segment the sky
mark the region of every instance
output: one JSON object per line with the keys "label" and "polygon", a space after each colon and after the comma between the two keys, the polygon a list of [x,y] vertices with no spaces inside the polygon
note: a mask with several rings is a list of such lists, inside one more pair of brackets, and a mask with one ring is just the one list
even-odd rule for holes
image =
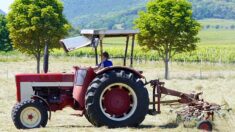
{"label": "sky", "polygon": [[12,4],[14,0],[0,0],[0,9],[7,13],[9,11],[9,7],[11,3]]}

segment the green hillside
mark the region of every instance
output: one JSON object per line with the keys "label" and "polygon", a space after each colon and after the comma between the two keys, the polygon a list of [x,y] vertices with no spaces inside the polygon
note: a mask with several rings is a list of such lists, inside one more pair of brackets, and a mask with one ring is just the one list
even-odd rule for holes
{"label": "green hillside", "polygon": [[[124,19],[127,21],[130,20],[127,25],[130,27],[132,23],[134,16],[137,16],[138,11],[145,8],[146,0],[117,0],[119,1],[113,0],[88,0],[90,1],[82,0],[73,0],[65,1],[67,0],[62,0],[64,4],[64,9],[65,7],[64,13],[67,18],[72,24],[74,27],[89,28],[115,28],[115,25],[121,24],[125,24]],[[123,18],[124,14],[127,18]]]}
{"label": "green hillside", "polygon": [[228,19],[235,19],[235,0],[188,0],[191,1],[193,5],[194,17],[197,19],[211,18]]}
{"label": "green hillside", "polygon": [[[64,13],[67,18],[72,24],[74,27],[87,28],[103,28],[114,29],[118,28],[118,29],[122,28],[129,29],[133,27],[133,20],[137,17],[140,10],[145,10],[145,7],[148,0],[91,0],[62,0],[65,8]],[[226,19],[235,19],[235,0],[189,0],[193,6],[193,12],[194,18],[199,19],[211,18]]]}

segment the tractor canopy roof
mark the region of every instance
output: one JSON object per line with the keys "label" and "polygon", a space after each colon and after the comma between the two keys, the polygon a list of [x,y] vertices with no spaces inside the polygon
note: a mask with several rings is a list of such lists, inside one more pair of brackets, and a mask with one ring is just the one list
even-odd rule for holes
{"label": "tractor canopy roof", "polygon": [[85,36],[94,36],[102,38],[105,37],[125,37],[137,34],[139,33],[139,30],[96,30],[84,29],[86,30],[81,30],[81,34]]}
{"label": "tractor canopy roof", "polygon": [[126,45],[124,57],[124,67],[126,64],[126,60],[129,42],[129,38],[132,37],[131,50],[131,54],[130,58],[131,58],[130,66],[132,66],[133,52],[134,47],[135,35],[139,33],[139,30],[99,30],[89,29],[85,29],[80,31],[81,36],[70,38],[60,40],[60,42],[62,45],[65,51],[67,52],[80,48],[88,46],[91,46],[95,48],[96,60],[96,64],[98,64],[98,58],[97,47],[100,46],[101,55],[103,52],[103,46],[102,42],[105,37],[126,37]]}

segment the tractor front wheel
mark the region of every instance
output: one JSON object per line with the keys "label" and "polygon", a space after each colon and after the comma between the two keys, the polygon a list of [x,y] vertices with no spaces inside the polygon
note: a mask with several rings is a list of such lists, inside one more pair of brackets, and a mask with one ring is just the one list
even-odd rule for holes
{"label": "tractor front wheel", "polygon": [[91,123],[96,126],[120,127],[131,127],[139,125],[144,119],[147,113],[149,104],[148,93],[141,80],[132,75],[134,74],[123,71],[114,71],[109,73],[105,73],[95,78],[89,87],[86,96],[86,110],[89,117]]}
{"label": "tractor front wheel", "polygon": [[41,127],[45,127],[47,123],[48,119],[48,117],[47,108],[40,102],[36,100],[30,99],[32,100],[27,100],[22,102],[15,105],[12,111],[12,119],[16,128],[21,129],[28,129]]}

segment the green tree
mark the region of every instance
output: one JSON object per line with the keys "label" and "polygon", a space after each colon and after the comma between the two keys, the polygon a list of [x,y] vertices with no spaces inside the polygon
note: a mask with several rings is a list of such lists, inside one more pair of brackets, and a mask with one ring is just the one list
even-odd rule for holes
{"label": "green tree", "polygon": [[58,0],[15,0],[11,6],[11,10],[7,16],[8,23],[7,25],[9,29],[10,33],[10,37],[13,43],[14,47],[23,53],[27,54],[32,55],[36,58],[37,62],[37,73],[41,72],[40,71],[40,59],[42,55],[45,45],[48,45],[50,52],[54,48],[58,48],[59,46],[58,41],[63,37],[68,34],[68,29],[69,31],[70,26],[65,18],[62,13],[63,9],[62,3]]}
{"label": "green tree", "polygon": [[6,25],[7,23],[5,16],[0,14],[0,51],[8,51],[12,50],[12,46],[11,42],[9,38],[9,32]]}
{"label": "green tree", "polygon": [[140,33],[137,38],[140,45],[149,50],[157,50],[160,57],[164,60],[165,66],[165,79],[169,79],[169,69],[168,64],[170,60],[175,54],[195,50],[196,46],[195,43],[199,41],[199,39],[197,36],[200,28],[200,24],[195,20],[193,19],[192,14],[192,7],[190,3],[185,0],[153,0],[147,3],[147,11],[140,11],[139,16],[135,21],[136,28],[140,29]]}

